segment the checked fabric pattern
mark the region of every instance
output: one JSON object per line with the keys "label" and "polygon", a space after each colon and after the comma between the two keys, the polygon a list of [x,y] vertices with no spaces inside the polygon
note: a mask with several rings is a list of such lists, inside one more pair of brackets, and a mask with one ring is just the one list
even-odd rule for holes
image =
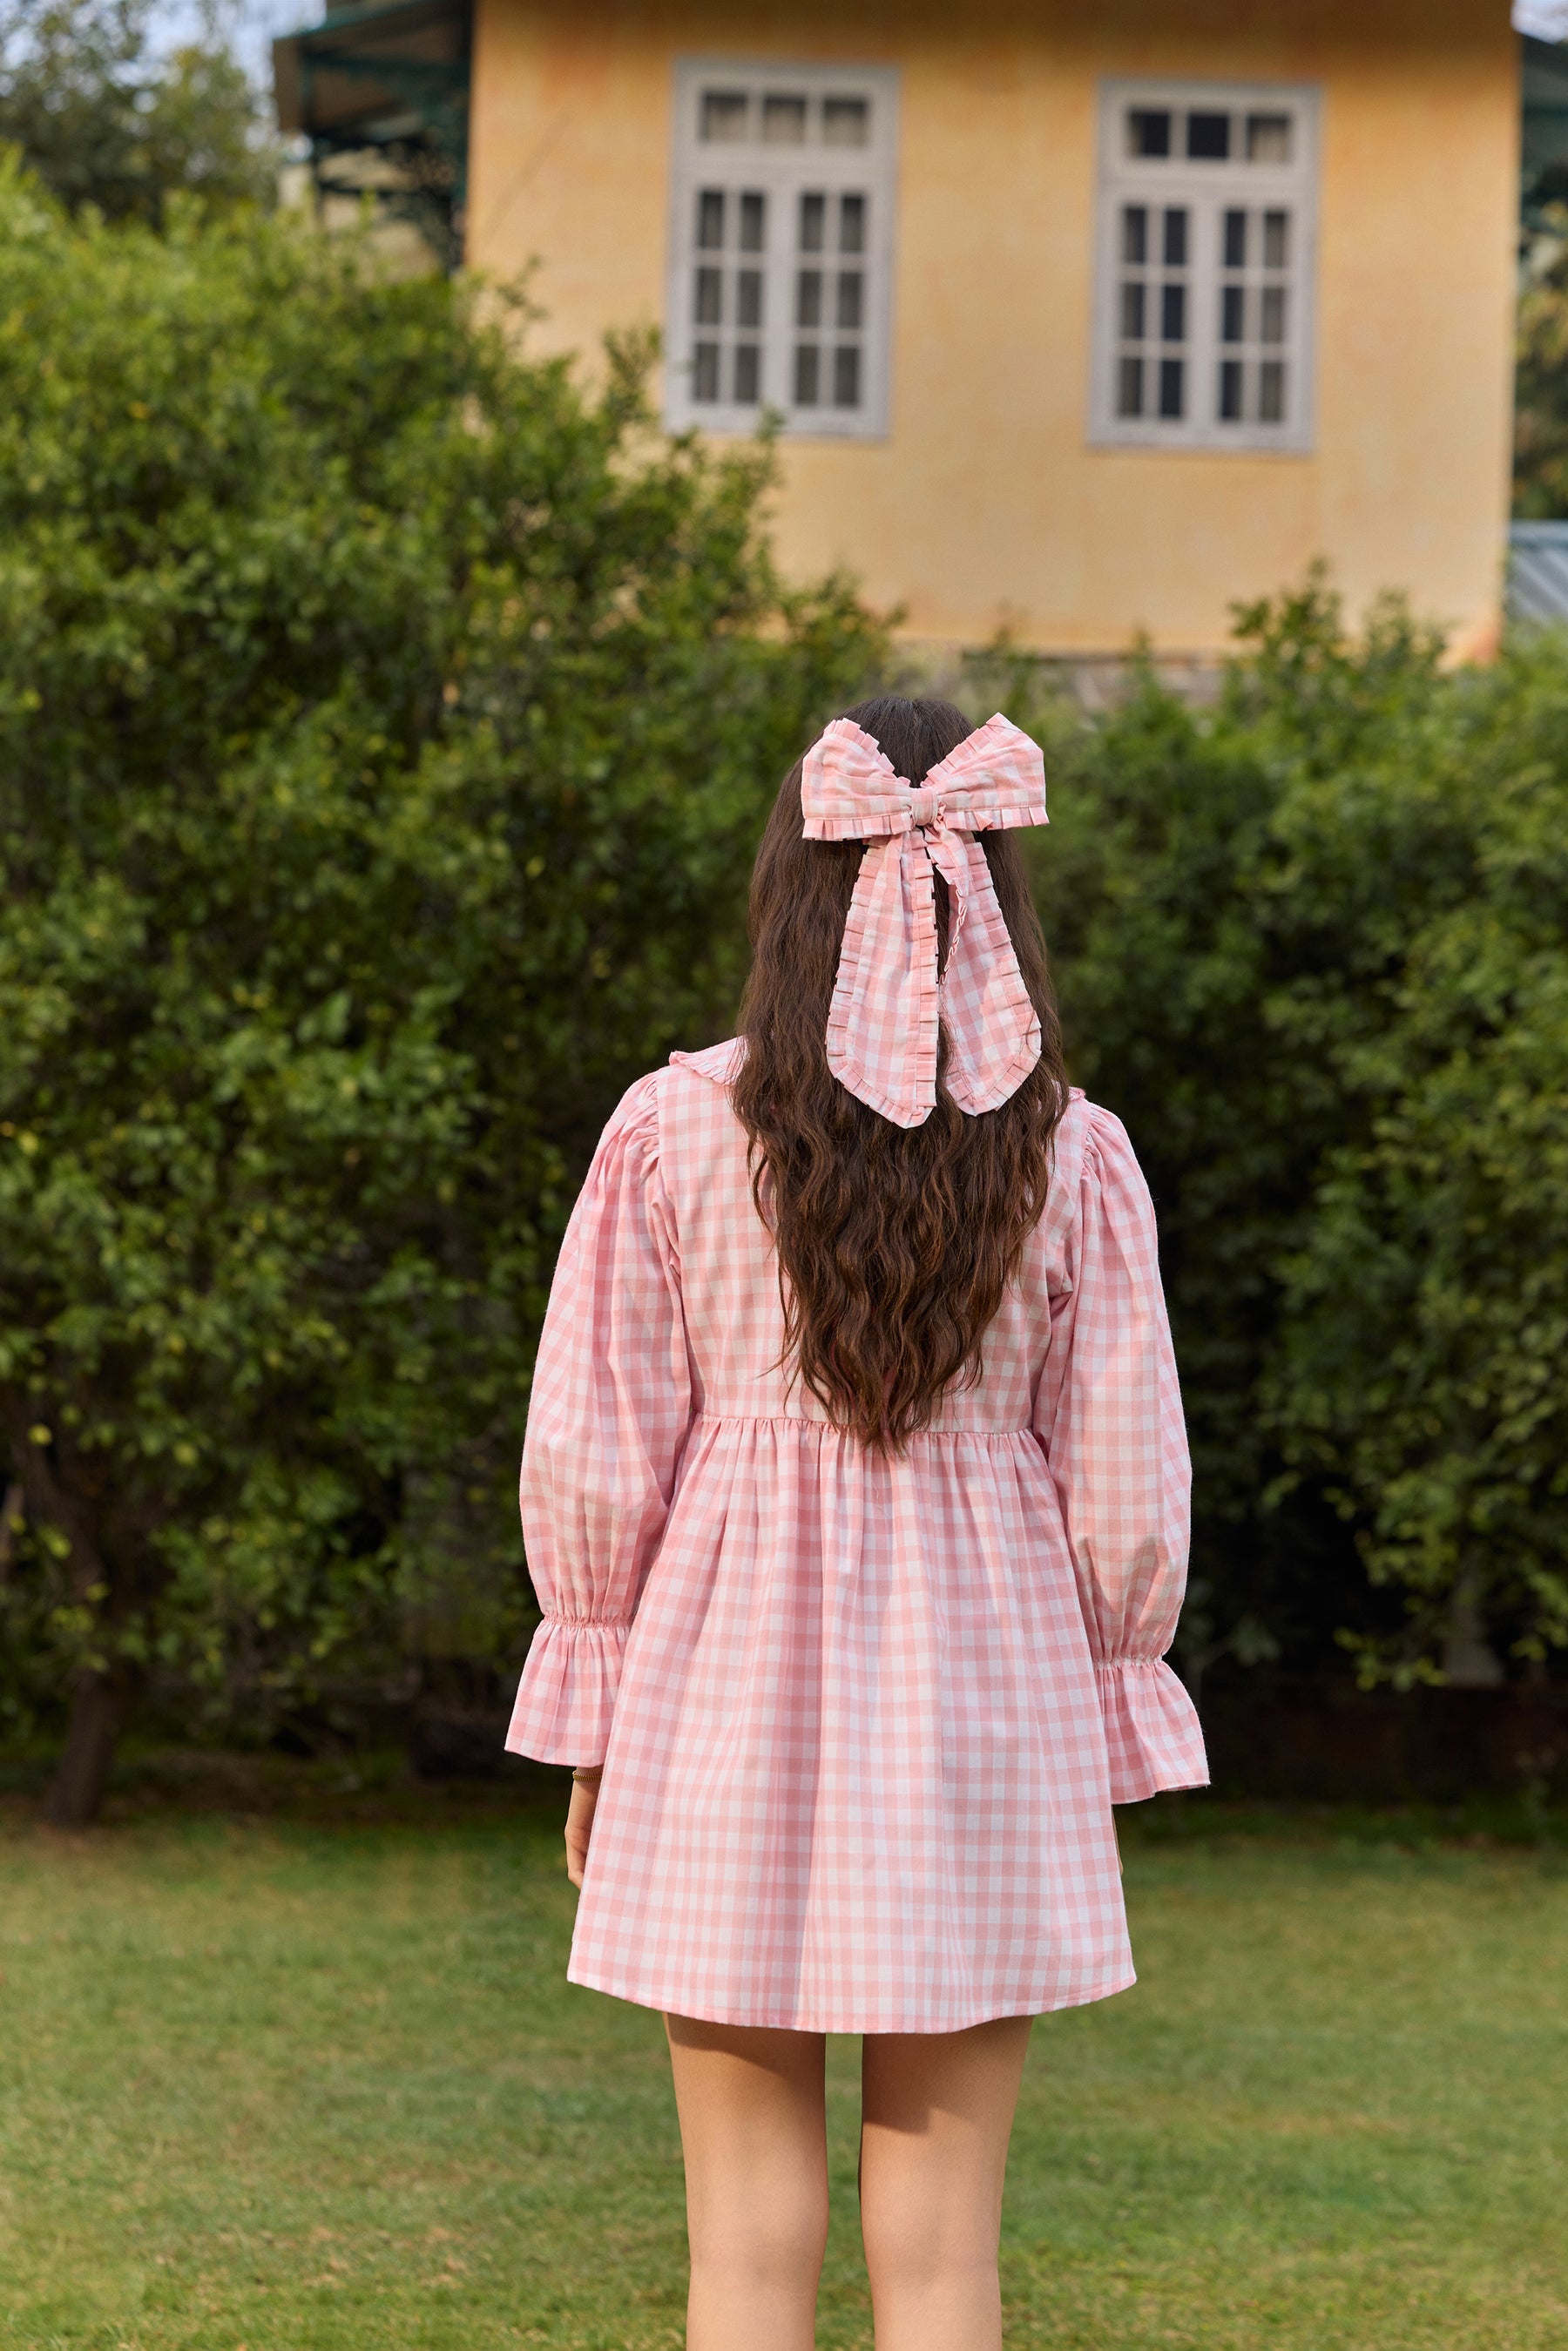
{"label": "checked fabric pattern", "polygon": [[1164,1663],[1184,1588],[1188,1464],[1147,1191],[1119,1122],[1076,1095],[1061,1125],[1048,1207],[986,1343],[983,1373],[899,1458],[875,1458],[835,1427],[779,1367],[782,1332],[776,1259],[749,1194],[746,1137],[727,1094],[739,1047],[688,1056],[633,1086],[604,1134],[562,1249],[538,1362],[520,1487],[529,1566],[544,1613],[522,1678],[507,1744],[548,1761],[605,1764],[570,1969],[571,1980],[651,2007],[722,2022],[824,2031],[934,2032],[1093,2001],[1133,1981],[1111,1805],[1207,1779],[1201,1733],[1184,1687]]}
{"label": "checked fabric pattern", "polygon": [[[847,918],[827,1030],[828,1066],[847,1090],[893,1123],[907,1129],[923,1123],[936,1105],[939,1026],[948,1034],[947,1089],[960,1109],[972,1115],[995,1109],[1009,1099],[1040,1060],[1040,1030],[998,903],[978,833],[1047,823],[1042,754],[1032,739],[998,713],[929,771],[918,789],[895,771],[873,738],[847,718],[831,721],[802,762],[801,799],[807,839],[867,841]],[[946,962],[939,981],[933,875],[939,871],[949,886],[951,922]]]}

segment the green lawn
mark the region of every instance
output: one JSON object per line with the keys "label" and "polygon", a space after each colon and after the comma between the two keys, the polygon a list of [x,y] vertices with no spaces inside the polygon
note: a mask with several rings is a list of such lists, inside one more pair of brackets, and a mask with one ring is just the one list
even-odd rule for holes
{"label": "green lawn", "polygon": [[[547,1817],[490,1802],[354,1824],[214,1813],[131,1817],[81,1841],[50,1839],[14,1807],[0,1816],[0,2345],[131,2351],[489,2351],[498,2346],[651,2346],[680,2344],[684,2252],[677,2144],[658,2020],[564,1984],[571,1904]],[[1128,1836],[1127,1886],[1143,1983],[1127,1996],[1037,2026],[1012,2159],[1004,2273],[1012,2344],[1103,2351],[1138,2346],[1563,2351],[1568,2335],[1568,1876],[1549,1855],[1344,1838],[1329,1826],[1293,1835]],[[854,2043],[831,2047],[835,2220],[819,2326],[822,2346],[870,2344],[854,2226]]]}

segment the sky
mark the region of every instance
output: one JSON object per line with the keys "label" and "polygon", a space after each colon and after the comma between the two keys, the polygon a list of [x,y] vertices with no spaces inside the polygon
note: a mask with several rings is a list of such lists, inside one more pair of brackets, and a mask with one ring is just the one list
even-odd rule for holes
{"label": "sky", "polygon": [[[218,0],[218,12],[235,47],[255,77],[265,83],[270,83],[270,42],[274,37],[321,20],[324,12],[323,0]],[[156,0],[152,17],[160,47],[172,47],[200,33],[204,14],[199,0]]]}

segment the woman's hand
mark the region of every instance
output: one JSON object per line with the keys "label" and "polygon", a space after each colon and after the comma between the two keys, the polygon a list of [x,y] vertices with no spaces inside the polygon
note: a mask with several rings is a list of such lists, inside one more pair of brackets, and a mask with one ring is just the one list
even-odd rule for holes
{"label": "woman's hand", "polygon": [[582,1886],[594,1813],[596,1807],[601,1767],[574,1769],[565,1834],[567,1872],[570,1884],[580,1890]]}

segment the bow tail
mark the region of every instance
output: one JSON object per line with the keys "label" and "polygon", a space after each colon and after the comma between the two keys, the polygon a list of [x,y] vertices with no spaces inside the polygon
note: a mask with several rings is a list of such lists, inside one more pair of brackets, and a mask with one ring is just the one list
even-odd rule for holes
{"label": "bow tail", "polygon": [[1026,988],[979,838],[948,835],[938,859],[962,914],[955,924],[940,991],[940,1018],[946,1027],[949,1049],[945,1082],[961,1111],[972,1116],[998,1108],[1012,1095],[1039,1061],[1042,1041],[1038,1014]]}
{"label": "bow tail", "polygon": [[906,1128],[921,1125],[935,1106],[939,1012],[932,862],[913,832],[872,841],[862,858],[846,922],[827,1029],[827,1055],[830,1071],[849,1091],[891,1122]]}

